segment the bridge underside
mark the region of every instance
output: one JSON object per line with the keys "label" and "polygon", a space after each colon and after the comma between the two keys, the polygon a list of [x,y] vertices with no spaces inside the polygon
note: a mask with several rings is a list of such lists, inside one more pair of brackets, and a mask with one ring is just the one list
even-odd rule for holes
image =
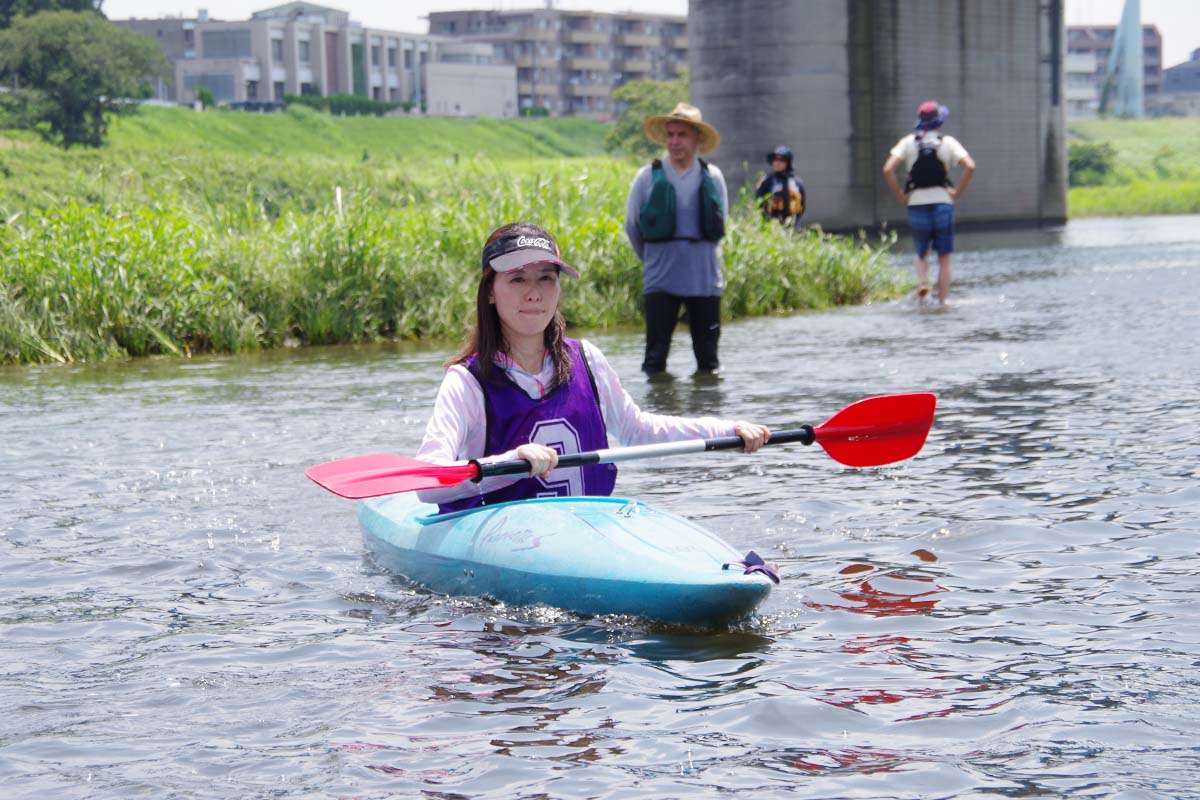
{"label": "bridge underside", "polygon": [[973,183],[956,211],[966,225],[1056,224],[1066,220],[1065,116],[1062,102],[1063,0],[821,0],[800,3],[789,0],[689,0],[689,53],[692,100],[722,133],[722,146],[711,159],[725,170],[732,192],[767,169],[763,156],[778,143],[794,148],[796,170],[805,180],[809,193],[808,221],[832,230],[905,223],[905,210],[888,192],[881,172],[888,150],[912,128],[918,104],[934,98],[952,110],[943,131],[961,140],[979,166]]}

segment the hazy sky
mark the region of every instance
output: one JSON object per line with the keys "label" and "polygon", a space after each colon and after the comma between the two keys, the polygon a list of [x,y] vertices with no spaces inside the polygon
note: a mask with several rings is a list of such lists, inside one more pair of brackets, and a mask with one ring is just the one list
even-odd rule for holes
{"label": "hazy sky", "polygon": [[[349,11],[353,19],[369,26],[393,30],[421,33],[427,32],[427,22],[422,17],[431,11],[482,8],[508,9],[544,6],[544,0],[387,0],[329,0],[318,4]],[[1186,61],[1192,50],[1200,48],[1200,0],[1141,0],[1141,16],[1144,24],[1156,24],[1163,37],[1164,67]],[[194,17],[198,8],[206,8],[212,18],[235,20],[248,18],[250,11],[275,5],[271,0],[248,4],[242,0],[104,0],[103,9],[109,18],[175,16]],[[644,12],[685,15],[687,10],[687,0],[554,0],[557,7],[613,12],[634,9]],[[1115,24],[1119,21],[1125,0],[1066,0],[1066,24]],[[792,2],[816,2],[820,0],[792,0]]]}

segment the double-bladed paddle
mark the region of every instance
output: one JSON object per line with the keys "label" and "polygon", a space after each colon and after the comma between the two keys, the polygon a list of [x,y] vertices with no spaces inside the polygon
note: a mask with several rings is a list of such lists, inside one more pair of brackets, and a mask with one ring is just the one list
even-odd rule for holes
{"label": "double-bladed paddle", "polygon": [[[818,444],[837,462],[854,467],[879,466],[912,457],[922,448],[932,423],[937,398],[931,393],[908,393],[867,398],[849,405],[816,428],[809,425],[771,433],[768,445],[793,443]],[[441,465],[393,454],[371,454],[326,462],[308,468],[304,474],[320,486],[342,497],[356,499],[456,485],[467,479],[478,481],[485,477],[527,473],[531,465],[523,460],[482,463],[474,460],[461,464]],[[606,449],[559,456],[558,468],[617,462],[650,457],[740,448],[745,444],[738,435]]]}

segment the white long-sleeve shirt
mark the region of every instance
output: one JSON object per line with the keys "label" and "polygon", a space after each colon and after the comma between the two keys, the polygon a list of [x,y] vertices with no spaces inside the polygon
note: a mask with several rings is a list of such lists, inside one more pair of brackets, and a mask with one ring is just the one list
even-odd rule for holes
{"label": "white long-sleeve shirt", "polygon": [[[589,342],[581,340],[582,349],[595,379],[602,415],[611,441],[626,446],[699,438],[709,438],[734,435],[735,422],[711,417],[682,417],[649,413],[641,410],[625,390],[601,351]],[[499,461],[515,459],[515,451],[483,458],[486,441],[486,415],[482,387],[463,365],[453,365],[446,371],[417,458],[440,464],[461,463],[468,460]],[[438,504],[493,492],[526,476],[490,476],[477,483],[466,481],[453,487],[425,490],[417,494],[422,502]],[[506,369],[508,376],[533,398],[542,398],[554,377],[553,363],[548,359],[537,376],[515,368]]]}

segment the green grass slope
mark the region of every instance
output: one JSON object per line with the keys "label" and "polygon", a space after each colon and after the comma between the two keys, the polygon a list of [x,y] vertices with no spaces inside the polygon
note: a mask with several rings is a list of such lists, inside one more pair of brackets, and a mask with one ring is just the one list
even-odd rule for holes
{"label": "green grass slope", "polygon": [[334,159],[390,158],[413,159],[485,156],[497,160],[531,158],[588,156],[602,154],[606,126],[589,120],[568,118],[500,120],[491,118],[459,119],[416,117],[336,117],[301,106],[293,106],[283,113],[264,114],[214,110],[199,112],[179,108],[145,107],[139,113],[113,121],[109,147],[115,154],[126,150],[199,149],[274,156],[304,156]]}
{"label": "green grass slope", "polygon": [[1118,180],[1153,179],[1200,179],[1200,118],[1179,118],[1078,120],[1070,123],[1068,129],[1070,139],[1097,143],[1109,142],[1117,153],[1116,171]]}
{"label": "green grass slope", "polygon": [[269,215],[293,207],[309,210],[332,199],[334,187],[392,197],[406,196],[435,172],[481,161],[495,166],[496,180],[509,183],[513,171],[543,170],[545,164],[565,159],[602,158],[606,125],[583,119],[455,119],[408,117],[335,117],[297,105],[285,112],[267,114],[144,106],[137,114],[113,119],[107,145],[98,149],[77,148],[67,151],[45,144],[27,131],[0,133],[0,220],[51,208],[67,201],[104,205],[116,202],[152,202],[176,196],[189,205],[210,208],[255,200],[264,201]]}
{"label": "green grass slope", "polygon": [[1157,118],[1139,120],[1125,119],[1081,120],[1071,122],[1068,128],[1069,140],[1110,144],[1115,152],[1115,161],[1111,172],[1101,185],[1072,187],[1069,192],[1069,214],[1073,217],[1200,213],[1200,118]]}

